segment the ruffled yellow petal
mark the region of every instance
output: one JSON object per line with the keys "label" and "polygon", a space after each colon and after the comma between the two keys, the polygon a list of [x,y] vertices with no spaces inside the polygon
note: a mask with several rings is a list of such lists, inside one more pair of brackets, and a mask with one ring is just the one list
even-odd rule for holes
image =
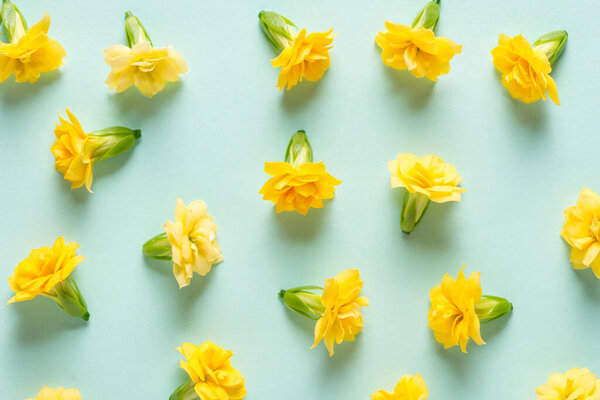
{"label": "ruffled yellow petal", "polygon": [[413,376],[409,375],[404,375],[397,384],[393,393],[382,390],[380,390],[371,395],[371,400],[426,400],[429,396],[427,387],[424,379],[418,374]]}
{"label": "ruffled yellow petal", "polygon": [[597,380],[595,375],[586,368],[579,368],[575,367],[564,374],[551,374],[546,384],[539,387],[535,390],[539,400],[600,400],[600,380]]}

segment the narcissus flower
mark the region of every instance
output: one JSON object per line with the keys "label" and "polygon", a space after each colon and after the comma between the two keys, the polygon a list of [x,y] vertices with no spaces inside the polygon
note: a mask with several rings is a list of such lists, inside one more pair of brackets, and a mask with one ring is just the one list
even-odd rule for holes
{"label": "narcissus flower", "polygon": [[574,269],[582,269],[591,268],[596,277],[600,279],[600,197],[593,191],[584,187],[580,194],[576,205],[568,208],[564,211],[565,219],[565,224],[561,232],[562,238],[572,247],[570,260]]}
{"label": "narcissus flower", "polygon": [[262,30],[267,38],[279,53],[278,57],[270,61],[275,69],[281,66],[277,87],[281,90],[287,86],[287,91],[304,79],[311,81],[319,81],[330,66],[330,58],[329,51],[332,47],[334,36],[332,28],[327,31],[307,34],[307,30],[303,29],[297,32],[296,27],[290,20],[274,12],[262,11],[258,14]]}
{"label": "narcissus flower", "polygon": [[75,267],[85,259],[82,255],[76,255],[76,249],[80,246],[74,242],[65,245],[64,237],[58,237],[52,247],[42,247],[31,251],[28,257],[19,263],[15,269],[13,275],[8,279],[9,285],[16,294],[8,301],[7,305],[16,302],[30,300],[40,295],[48,297],[52,299],[71,316],[82,318],[87,321],[90,316],[85,302],[75,282],[70,276]]}
{"label": "narcissus flower", "polygon": [[461,202],[461,196],[466,190],[457,186],[461,183],[462,178],[456,171],[454,166],[443,161],[439,156],[427,155],[421,158],[409,153],[398,155],[397,159],[388,162],[388,166],[391,173],[391,188],[406,187],[401,218],[401,226],[404,233],[410,233],[418,225],[429,205],[430,201],[441,203],[453,201]]}
{"label": "narcissus flower", "polygon": [[67,109],[68,121],[59,116],[60,124],[56,124],[55,135],[57,140],[51,147],[51,151],[55,158],[55,169],[64,175],[64,179],[72,182],[71,189],[77,188],[85,185],[90,193],[93,176],[93,167],[94,163],[123,153],[130,149],[141,136],[141,130],[132,130],[128,128],[116,126],[89,133],[85,133],[77,118]]}
{"label": "narcissus flower", "polygon": [[213,221],[213,217],[207,214],[207,205],[201,200],[192,201],[187,207],[181,199],[176,198],[175,221],[168,220],[163,227],[165,232],[154,237],[144,244],[143,251],[146,256],[157,259],[173,261],[173,271],[180,288],[188,286],[195,272],[203,276],[210,272],[212,265],[223,261],[223,256],[216,240],[217,226]]}
{"label": "narcissus flower", "polygon": [[304,215],[308,212],[309,208],[323,208],[323,199],[330,199],[334,197],[335,187],[342,182],[328,173],[323,162],[312,163],[312,149],[304,131],[298,131],[290,140],[286,151],[285,162],[266,162],[264,170],[271,177],[258,192],[263,195],[263,199],[275,203],[277,213],[284,211],[296,211]]}
{"label": "narcissus flower", "polygon": [[491,51],[494,65],[502,74],[502,84],[510,93],[513,98],[519,99],[526,103],[530,103],[541,99],[546,100],[546,93],[555,104],[560,105],[556,84],[550,75],[552,70],[551,66],[562,52],[567,41],[567,31],[555,31],[541,37],[533,46],[521,35],[511,38],[504,34],[499,34],[498,46]]}
{"label": "narcissus flower", "polygon": [[456,280],[447,274],[443,277],[442,284],[430,289],[430,296],[431,306],[428,317],[429,322],[428,326],[434,331],[435,339],[444,345],[445,349],[455,346],[460,346],[462,352],[466,353],[467,345],[470,338],[479,345],[485,344],[480,334],[480,324],[497,319],[511,312],[513,308],[512,304],[506,299],[495,296],[482,296],[482,290],[480,282],[480,272],[472,273],[467,280],[463,272],[464,265],[460,271]]}
{"label": "narcissus flower", "polygon": [[26,399],[29,400],[81,400],[82,398],[80,392],[77,390],[72,388],[66,389],[61,388],[55,389],[46,386],[39,392],[35,399]]}
{"label": "narcissus flower", "polygon": [[393,393],[382,390],[380,390],[371,395],[371,400],[426,400],[429,396],[427,387],[425,381],[420,374],[414,375],[404,375],[397,384]]}
{"label": "narcissus flower", "polygon": [[534,391],[538,394],[537,400],[600,400],[600,380],[597,380],[595,375],[586,368],[579,368],[575,367],[564,374],[555,373],[551,374],[546,384],[539,387]]}
{"label": "narcissus flower", "polygon": [[324,289],[316,286],[306,286],[280,291],[279,295],[290,309],[306,317],[318,320],[315,327],[315,339],[312,348],[316,347],[322,340],[332,357],[334,353],[334,343],[340,344],[344,341],[354,341],[356,335],[362,331],[363,321],[360,309],[361,306],[368,306],[369,302],[367,298],[359,295],[363,285],[358,269],[349,269],[340,273],[335,277],[326,280]]}
{"label": "narcissus flower", "polygon": [[16,82],[26,82],[35,83],[40,77],[41,73],[52,71],[63,65],[63,59],[67,54],[59,42],[48,37],[48,32],[50,25],[50,17],[47,13],[37,24],[28,29],[25,19],[16,6],[10,0],[4,0],[0,12],[0,18],[5,28],[9,43],[0,42],[0,82],[4,81],[14,73]]}
{"label": "narcissus flower", "polygon": [[115,89],[118,94],[135,85],[141,93],[148,97],[152,97],[162,90],[167,82],[174,82],[179,80],[179,75],[184,74],[189,70],[183,56],[169,46],[155,49],[145,29],[139,20],[131,12],[127,12],[125,18],[125,28],[129,46],[119,45],[113,45],[103,50],[105,62],[112,68],[106,82],[111,90]]}
{"label": "narcissus flower", "polygon": [[233,355],[232,352],[214,344],[208,340],[199,346],[189,343],[183,343],[181,347],[176,349],[187,359],[180,361],[180,367],[188,373],[189,380],[181,386],[171,395],[170,400],[187,400],[199,398],[201,400],[242,400],[246,394],[244,378],[239,371],[232,367],[230,359]]}
{"label": "narcissus flower", "polygon": [[385,65],[400,70],[409,70],[413,76],[420,78],[425,77],[433,81],[437,81],[438,76],[446,74],[450,71],[450,60],[457,54],[461,53],[463,47],[444,37],[436,37],[434,31],[438,21],[440,12],[438,1],[431,1],[423,8],[414,20],[411,26],[385,21],[386,32],[379,32],[375,38],[376,42],[382,50],[382,59]]}

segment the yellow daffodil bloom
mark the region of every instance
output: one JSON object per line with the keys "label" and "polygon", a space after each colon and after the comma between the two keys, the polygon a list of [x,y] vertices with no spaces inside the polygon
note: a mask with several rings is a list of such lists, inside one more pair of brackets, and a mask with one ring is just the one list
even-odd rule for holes
{"label": "yellow daffodil bloom", "polygon": [[41,73],[55,70],[64,64],[62,59],[67,55],[64,49],[57,40],[50,39],[47,35],[50,25],[50,16],[46,13],[43,18],[26,32],[15,33],[12,38],[12,42],[8,43],[0,42],[0,82],[6,80],[10,75],[14,73],[16,82],[23,82],[28,81],[32,83],[36,82],[40,77]]}
{"label": "yellow daffodil bloom", "polygon": [[180,360],[180,367],[186,371],[193,384],[193,388],[200,400],[240,400],[244,398],[246,394],[244,378],[239,371],[232,367],[230,359],[233,355],[232,352],[214,344],[209,341],[205,341],[202,345],[198,346],[190,343],[183,343],[181,347],[176,349],[185,357],[187,361]]}
{"label": "yellow daffodil bloom", "polygon": [[572,247],[570,260],[574,269],[582,269],[591,268],[596,277],[600,279],[600,196],[590,189],[584,188],[581,191],[576,205],[568,208],[564,211],[565,219],[565,224],[561,232],[562,238]]}
{"label": "yellow daffodil bloom", "polygon": [[207,215],[207,205],[201,200],[192,201],[187,207],[181,199],[176,198],[175,221],[167,221],[163,227],[165,231],[172,250],[173,270],[175,277],[181,289],[189,284],[194,272],[203,276],[210,272],[212,265],[223,261],[223,256],[216,240],[217,226],[213,221],[212,216]]}
{"label": "yellow daffodil bloom", "polygon": [[428,317],[429,322],[428,326],[434,331],[435,339],[447,348],[460,345],[461,350],[466,353],[467,343],[471,337],[479,345],[485,344],[480,333],[480,322],[475,307],[482,297],[482,290],[480,282],[480,272],[472,273],[467,280],[462,267],[456,280],[447,274],[443,277],[442,284],[431,289],[430,294],[431,306]]}
{"label": "yellow daffodil bloom", "polygon": [[35,399],[26,399],[29,400],[81,400],[82,398],[80,392],[77,390],[72,388],[66,389],[61,388],[55,389],[48,387],[44,387],[38,394]]}
{"label": "yellow daffodil bloom", "polygon": [[371,400],[426,400],[429,396],[427,387],[424,379],[418,374],[414,375],[404,375],[397,384],[393,393],[382,390],[380,390],[371,395]]}
{"label": "yellow daffodil bloom", "polygon": [[425,77],[433,81],[437,81],[438,76],[450,73],[450,60],[457,54],[461,53],[463,47],[444,37],[436,37],[433,30],[421,27],[413,28],[407,25],[393,23],[385,21],[386,32],[379,32],[375,38],[376,42],[382,50],[382,59],[385,65],[400,70],[409,70],[413,76],[420,78]]}
{"label": "yellow daffodil bloom", "polygon": [[350,269],[339,273],[336,277],[326,280],[323,292],[321,298],[321,302],[325,309],[321,317],[317,322],[315,328],[315,340],[312,348],[316,347],[322,340],[329,351],[331,357],[334,353],[334,343],[340,344],[344,341],[353,341],[356,335],[362,331],[363,325],[363,319],[361,314],[360,307],[369,305],[368,298],[359,296],[363,284],[358,269]]}
{"label": "yellow daffodil bloom", "polygon": [[491,51],[494,65],[502,74],[502,84],[510,93],[513,98],[519,99],[526,103],[530,103],[541,99],[546,100],[546,93],[555,104],[560,105],[556,84],[550,75],[552,68],[547,56],[542,50],[536,50],[521,34],[512,38],[504,34],[499,34],[498,46]]}
{"label": "yellow daffodil bloom", "polygon": [[405,154],[399,154],[396,160],[388,161],[388,166],[392,175],[391,180],[391,188],[405,187],[409,193],[419,193],[425,196],[430,200],[437,203],[442,203],[452,201],[461,201],[461,194],[467,191],[457,186],[462,182],[462,178],[456,171],[454,166],[443,161],[439,156],[429,155],[419,158],[412,154],[407,153]]}
{"label": "yellow daffodil bloom", "polygon": [[600,380],[597,380],[595,375],[586,368],[579,368],[575,367],[564,374],[551,374],[546,384],[539,387],[535,391],[538,395],[537,400],[600,400]]}

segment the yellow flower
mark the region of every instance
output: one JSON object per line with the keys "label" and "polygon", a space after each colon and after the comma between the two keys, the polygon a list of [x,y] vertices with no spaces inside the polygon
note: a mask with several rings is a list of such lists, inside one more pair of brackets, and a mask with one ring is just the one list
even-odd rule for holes
{"label": "yellow flower", "polygon": [[409,375],[404,375],[400,380],[396,386],[393,393],[382,390],[380,390],[371,395],[371,400],[426,400],[429,396],[427,387],[424,379],[418,374],[413,376]]}
{"label": "yellow flower", "polygon": [[463,47],[446,38],[435,36],[433,30],[424,28],[412,28],[406,25],[393,23],[386,21],[385,25],[387,32],[379,32],[375,38],[376,42],[382,50],[382,59],[385,65],[400,70],[408,69],[414,76],[419,78],[426,77],[435,82],[438,76],[446,74],[450,71],[450,60],[457,54],[461,53]]}
{"label": "yellow flower", "polygon": [[56,40],[50,39],[47,35],[50,24],[50,16],[46,13],[43,18],[20,37],[14,37],[12,43],[4,43],[0,42],[0,82],[6,80],[10,75],[14,73],[16,82],[23,82],[28,81],[32,83],[36,82],[39,78],[42,72],[48,72],[54,70],[64,64],[62,60],[66,55],[65,49]]}
{"label": "yellow flower", "polygon": [[69,118],[70,122],[59,116],[60,124],[56,124],[56,128],[54,131],[57,141],[52,145],[51,150],[56,159],[55,164],[55,169],[64,175],[64,179],[72,182],[71,188],[74,189],[85,185],[88,191],[91,192],[91,186],[93,178],[93,166],[95,159],[91,158],[89,153],[84,154],[84,146],[88,137],[76,117],[67,109],[66,111]]}
{"label": "yellow flower", "polygon": [[391,188],[405,187],[409,193],[420,193],[426,196],[430,200],[438,203],[442,203],[450,201],[461,201],[461,194],[467,191],[457,186],[462,182],[462,178],[456,171],[454,166],[443,161],[439,156],[431,155],[427,155],[419,159],[418,157],[412,154],[407,153],[405,154],[399,154],[396,160],[388,161],[388,166],[392,175],[391,182]]}
{"label": "yellow flower", "polygon": [[177,348],[188,361],[180,360],[180,367],[186,371],[191,379],[195,384],[194,389],[200,400],[236,400],[243,399],[246,394],[244,379],[240,372],[231,366],[230,358],[234,355],[232,352],[224,349],[206,340],[200,347],[193,344],[187,343],[183,343],[181,348]]}
{"label": "yellow flower", "polygon": [[309,211],[309,207],[322,208],[324,199],[334,198],[335,187],[342,182],[328,173],[323,162],[315,163],[309,162],[301,164],[297,169],[287,162],[266,162],[264,170],[267,174],[272,176],[258,192],[263,195],[263,199],[275,203],[277,213],[284,211],[296,211],[304,215]]}
{"label": "yellow flower", "polygon": [[332,47],[334,36],[332,27],[329,31],[313,33],[307,35],[306,29],[302,29],[293,39],[289,46],[285,47],[277,57],[271,61],[274,68],[281,67],[277,86],[281,91],[287,84],[287,91],[304,79],[311,81],[319,81],[330,66],[330,58],[329,51]]}
{"label": "yellow flower", "polygon": [[431,306],[428,317],[429,322],[428,326],[434,331],[435,339],[447,348],[460,345],[462,351],[466,353],[467,343],[471,337],[479,345],[485,344],[481,337],[480,330],[480,321],[474,306],[479,302],[482,297],[479,272],[472,273],[467,280],[463,272],[464,265],[460,271],[456,280],[447,274],[443,277],[442,284],[431,289],[430,294]]}
{"label": "yellow flower", "polygon": [[213,217],[207,214],[207,205],[201,200],[192,201],[187,207],[181,199],[176,197],[175,222],[168,220],[163,227],[167,235],[168,240],[172,248],[173,271],[180,288],[189,285],[194,272],[203,276],[210,272],[212,265],[223,261],[223,256],[216,240],[217,226],[213,221]]}
{"label": "yellow flower", "polygon": [[77,390],[72,388],[68,389],[59,388],[57,389],[53,389],[46,386],[39,392],[35,399],[27,399],[30,400],[81,400],[82,398],[80,392]]}
{"label": "yellow flower", "polygon": [[530,103],[541,99],[546,100],[546,93],[555,104],[560,105],[556,83],[549,75],[552,70],[548,57],[543,51],[534,49],[526,39],[521,35],[511,38],[504,34],[499,34],[498,46],[491,51],[494,64],[502,74],[502,83],[508,90],[513,98],[519,99],[526,103]]}
{"label": "yellow flower", "polygon": [[580,194],[576,205],[568,208],[564,211],[565,219],[565,224],[561,232],[561,236],[568,244],[572,246],[570,259],[575,269],[585,269],[591,267],[595,275],[600,279],[600,197],[593,191],[584,187]]}
{"label": "yellow flower", "polygon": [[115,89],[118,94],[135,84],[141,93],[148,97],[152,97],[163,89],[167,82],[179,81],[179,74],[185,74],[188,70],[187,64],[181,54],[169,47],[155,48],[149,43],[144,41],[136,44],[131,48],[123,45],[113,45],[103,50],[105,62],[112,68],[106,81],[110,90]]}
{"label": "yellow flower", "polygon": [[13,275],[8,279],[9,285],[16,294],[9,300],[7,304],[15,302],[24,301],[32,299],[39,295],[44,295],[51,291],[56,285],[69,277],[73,270],[80,262],[84,260],[83,256],[75,255],[76,250],[80,246],[74,242],[67,244],[66,245],[62,236],[57,238],[52,247],[44,247],[32,250],[27,258],[19,263],[14,271]]}
{"label": "yellow flower", "polygon": [[546,384],[539,387],[535,391],[538,396],[538,400],[600,400],[600,380],[586,368],[580,369],[576,367],[563,374],[551,374]]}
{"label": "yellow flower", "polygon": [[321,301],[325,309],[321,317],[317,322],[315,328],[315,340],[312,348],[316,347],[322,339],[329,352],[331,357],[334,353],[334,343],[340,344],[343,341],[354,341],[356,335],[362,331],[363,321],[360,309],[361,306],[368,306],[369,302],[367,298],[359,296],[363,283],[360,279],[360,275],[358,269],[350,269],[342,272],[335,277],[326,280],[324,289],[321,297]]}

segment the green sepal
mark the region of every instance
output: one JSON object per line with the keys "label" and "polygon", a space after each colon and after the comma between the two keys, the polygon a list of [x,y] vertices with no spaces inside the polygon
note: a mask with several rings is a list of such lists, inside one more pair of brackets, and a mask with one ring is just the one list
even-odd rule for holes
{"label": "green sepal", "polygon": [[132,47],[136,44],[146,42],[153,46],[152,42],[145,28],[138,18],[131,13],[131,11],[127,11],[125,14],[125,29],[128,45],[130,47]]}
{"label": "green sepal", "polygon": [[190,379],[183,384],[174,391],[169,398],[169,400],[198,400],[200,399],[194,389],[195,383]]}
{"label": "green sepal", "polygon": [[412,193],[406,191],[403,201],[401,216],[401,229],[406,234],[410,234],[415,229],[422,219],[430,204],[430,199],[423,194],[418,192]]}
{"label": "green sepal", "polygon": [[296,25],[289,19],[275,12],[263,10],[259,12],[258,16],[262,30],[269,42],[280,52],[292,42],[295,36],[295,33],[294,29],[297,29]]}
{"label": "green sepal", "polygon": [[71,278],[68,278],[58,283],[48,292],[44,293],[45,296],[51,298],[65,311],[72,317],[81,318],[88,322],[90,315],[87,309],[87,305],[75,281]]}
{"label": "green sepal", "polygon": [[322,291],[324,288],[316,286],[303,286],[285,290],[281,290],[278,294],[288,308],[303,316],[313,320],[318,320],[326,310],[321,301],[321,294],[313,292],[315,291]]}
{"label": "green sepal", "polygon": [[481,299],[475,306],[475,310],[481,323],[486,323],[502,317],[513,310],[513,304],[504,298],[496,296],[484,295]]}
{"label": "green sepal", "polygon": [[143,246],[143,254],[148,257],[155,259],[168,261],[172,261],[172,247],[169,241],[166,233],[161,233],[148,240]]}
{"label": "green sepal", "polygon": [[133,130],[125,127],[115,126],[96,131],[89,134],[85,146],[84,153],[90,153],[92,158],[96,158],[100,161],[119,155],[129,150],[141,136],[141,130],[137,129]]}
{"label": "green sepal", "polygon": [[435,0],[427,3],[416,16],[412,23],[412,28],[415,29],[423,28],[427,29],[434,30],[439,20],[440,14],[439,0]]}
{"label": "green sepal", "polygon": [[0,20],[5,29],[7,35],[10,42],[16,42],[27,32],[28,28],[26,21],[19,9],[9,0],[3,0],[2,6],[0,8]]}
{"label": "green sepal", "polygon": [[546,34],[539,38],[533,45],[535,50],[544,52],[546,55],[551,66],[554,63],[563,51],[568,39],[568,33],[565,31],[558,30]]}
{"label": "green sepal", "polygon": [[313,162],[313,154],[311,145],[304,130],[299,130],[291,137],[286,150],[285,157],[285,161],[291,164],[294,168],[298,168],[301,165],[308,162]]}

